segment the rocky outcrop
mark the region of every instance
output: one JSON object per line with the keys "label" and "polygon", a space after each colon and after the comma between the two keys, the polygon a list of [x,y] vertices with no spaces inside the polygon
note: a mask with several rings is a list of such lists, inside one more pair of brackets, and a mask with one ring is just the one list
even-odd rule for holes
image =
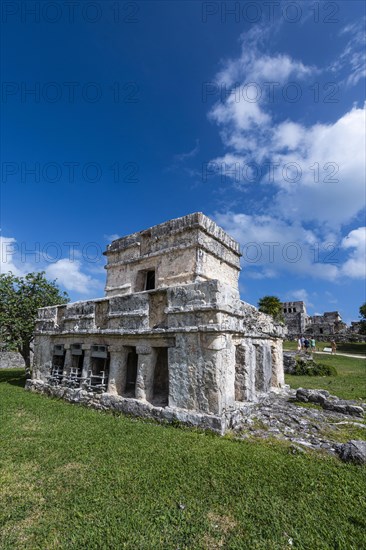
{"label": "rocky outcrop", "polygon": [[365,409],[354,401],[342,400],[335,396],[330,395],[328,391],[324,390],[308,389],[299,388],[296,393],[296,399],[301,402],[308,402],[320,405],[324,409],[337,412],[343,414],[361,417],[365,414]]}
{"label": "rocky outcrop", "polygon": [[294,353],[288,352],[284,352],[283,355],[283,360],[284,372],[287,374],[293,374],[295,370],[296,366],[296,357]]}
{"label": "rocky outcrop", "polygon": [[[341,452],[343,445],[338,442],[340,438],[344,436],[344,430],[348,427],[359,430],[366,434],[366,425],[348,413],[334,410],[304,407],[297,402],[296,395],[296,390],[283,390],[279,392],[272,392],[265,396],[256,403],[248,403],[241,409],[232,414],[230,420],[230,426],[236,436],[242,439],[255,438],[265,439],[270,438],[278,439],[290,444],[289,448],[292,453],[297,454],[307,449],[319,451],[325,451],[335,455],[344,453],[344,457],[359,454],[364,449],[363,445],[357,444],[357,453],[354,444],[351,450],[347,447]],[[317,393],[312,393],[313,398],[329,395],[325,390],[321,393],[317,389]]]}
{"label": "rocky outcrop", "polygon": [[352,440],[347,443],[338,446],[336,450],[342,460],[346,462],[351,462],[357,464],[366,464],[366,441],[362,440]]}

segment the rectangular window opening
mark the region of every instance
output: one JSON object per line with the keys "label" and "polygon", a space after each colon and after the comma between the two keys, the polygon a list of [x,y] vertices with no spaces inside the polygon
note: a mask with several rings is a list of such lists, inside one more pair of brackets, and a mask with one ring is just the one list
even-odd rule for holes
{"label": "rectangular window opening", "polygon": [[146,275],[145,290],[151,290],[155,289],[155,271],[153,270],[149,271],[147,271]]}

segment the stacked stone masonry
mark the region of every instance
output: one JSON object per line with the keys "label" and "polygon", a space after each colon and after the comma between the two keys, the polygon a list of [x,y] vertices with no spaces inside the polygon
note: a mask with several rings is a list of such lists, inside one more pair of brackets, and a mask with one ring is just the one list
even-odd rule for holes
{"label": "stacked stone masonry", "polygon": [[235,411],[273,389],[283,386],[282,340],[284,328],[252,306],[240,300],[238,285],[240,266],[240,246],[211,220],[201,213],[195,213],[159,225],[112,242],[106,250],[107,268],[106,297],[40,309],[37,322],[33,376],[27,388],[101,408],[110,408],[142,416],[149,416],[170,421],[174,419],[223,432],[230,426],[230,418]]}

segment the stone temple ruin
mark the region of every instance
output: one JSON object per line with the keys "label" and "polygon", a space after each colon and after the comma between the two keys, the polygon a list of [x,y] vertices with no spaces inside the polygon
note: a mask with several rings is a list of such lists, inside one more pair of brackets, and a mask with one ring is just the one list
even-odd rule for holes
{"label": "stone temple ruin", "polygon": [[352,322],[350,326],[343,322],[339,311],[325,312],[321,315],[318,314],[311,316],[307,314],[305,303],[302,301],[293,301],[291,302],[282,302],[284,320],[288,331],[288,338],[296,339],[301,336],[313,337],[317,339],[334,339],[337,341],[365,341],[366,337],[360,333],[361,329],[361,322]]}
{"label": "stone temple ruin", "polygon": [[115,240],[107,248],[107,280],[104,298],[40,309],[36,328],[33,378],[27,384],[28,389],[60,397],[101,409],[111,409],[131,414],[170,421],[177,420],[223,433],[230,425],[233,414],[272,389],[283,386],[282,338],[285,329],[252,306],[240,300],[238,286],[241,256],[238,243],[202,213],[194,213]]}

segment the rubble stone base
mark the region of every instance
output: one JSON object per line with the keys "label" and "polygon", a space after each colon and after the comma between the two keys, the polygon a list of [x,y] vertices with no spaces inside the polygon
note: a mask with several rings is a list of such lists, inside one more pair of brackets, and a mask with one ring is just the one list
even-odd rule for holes
{"label": "rubble stone base", "polygon": [[80,389],[76,389],[59,386],[53,386],[38,380],[27,380],[25,389],[34,392],[66,400],[68,402],[81,404],[99,410],[106,410],[122,412],[127,415],[153,419],[160,422],[180,422],[190,426],[213,431],[221,434],[225,433],[227,426],[227,422],[225,417],[189,411],[177,408],[161,407],[154,406],[148,402],[130,398],[126,398],[119,396],[106,393],[99,393],[90,392]]}

